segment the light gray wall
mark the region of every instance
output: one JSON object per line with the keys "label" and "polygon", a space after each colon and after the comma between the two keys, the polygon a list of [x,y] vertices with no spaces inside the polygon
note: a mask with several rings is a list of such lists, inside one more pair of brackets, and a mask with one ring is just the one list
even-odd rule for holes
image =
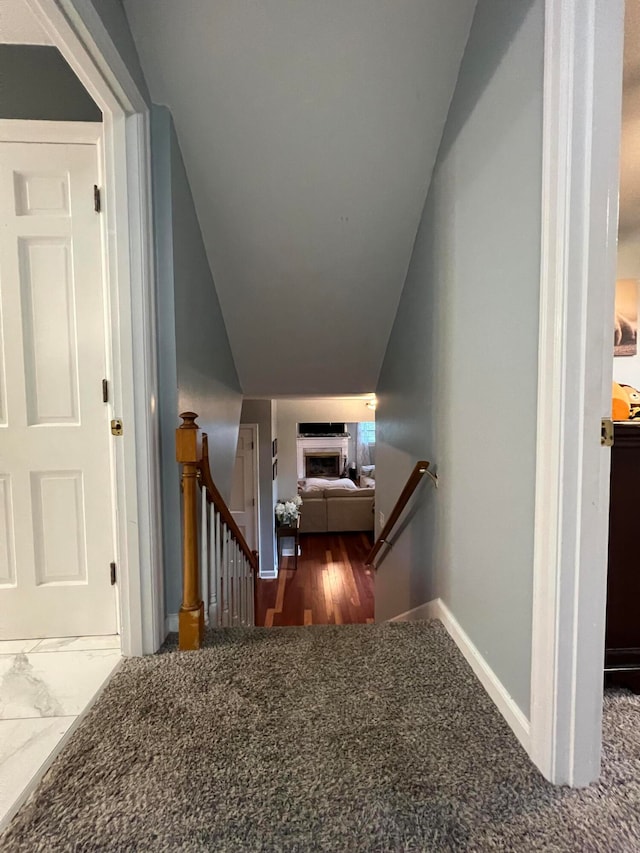
{"label": "light gray wall", "polygon": [[173,212],[173,249],[178,393],[179,411],[191,410],[198,413],[200,426],[209,436],[211,467],[215,482],[225,500],[230,501],[233,470],[237,446],[242,394],[215,286],[209,266],[188,180],[173,123],[171,129],[171,177]]}
{"label": "light gray wall", "polygon": [[268,400],[259,400],[245,399],[242,404],[241,423],[258,425],[259,480],[260,540],[259,554],[261,573],[269,574],[273,573],[275,562],[274,505],[272,471],[272,441],[274,437],[272,429],[274,401]]}
{"label": "light gray wall", "polygon": [[544,0],[479,0],[399,307],[379,380],[377,420],[377,509],[388,514],[417,458],[432,460],[441,480],[437,491],[425,480],[395,547],[381,563],[376,578],[376,619],[385,619],[440,596],[523,711],[529,715],[538,317],[540,246]]}
{"label": "light gray wall", "polygon": [[225,500],[229,500],[237,442],[242,396],[214,284],[205,254],[199,226],[177,139],[169,112],[164,107],[153,107],[152,115],[153,168],[158,300],[161,444],[162,465],[164,548],[167,613],[177,612],[180,601],[180,574],[179,473],[175,458],[174,432],[179,423],[178,413],[190,410],[199,414],[198,424],[209,436],[212,474]]}
{"label": "light gray wall", "polygon": [[60,121],[103,121],[101,112],[57,48],[53,46],[0,44],[0,119],[18,119]]}

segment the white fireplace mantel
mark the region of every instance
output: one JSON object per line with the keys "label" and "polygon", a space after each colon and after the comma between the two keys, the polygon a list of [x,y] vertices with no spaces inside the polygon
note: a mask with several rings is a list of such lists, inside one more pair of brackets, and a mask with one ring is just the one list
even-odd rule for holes
{"label": "white fireplace mantel", "polygon": [[305,467],[304,462],[305,454],[312,452],[322,453],[327,452],[336,452],[340,454],[340,470],[344,468],[347,462],[348,450],[348,436],[342,437],[301,437],[297,439],[297,470],[299,479],[305,477]]}

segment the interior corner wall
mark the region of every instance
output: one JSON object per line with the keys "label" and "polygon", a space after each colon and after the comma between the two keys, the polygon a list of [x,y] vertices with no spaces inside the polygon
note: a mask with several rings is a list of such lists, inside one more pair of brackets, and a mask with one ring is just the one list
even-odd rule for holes
{"label": "interior corner wall", "polygon": [[167,613],[174,613],[179,609],[181,585],[181,540],[179,472],[175,457],[175,429],[180,423],[178,416],[181,411],[195,411],[199,416],[198,422],[203,431],[208,433],[212,474],[223,497],[229,501],[237,444],[242,395],[215,287],[206,256],[189,184],[170,114],[165,107],[152,107],[152,151],[159,341],[159,393],[163,514],[163,543]]}
{"label": "interior corner wall", "polygon": [[380,561],[376,579],[376,620],[388,619],[440,596],[523,712],[529,717],[531,649],[541,219],[544,20],[544,0],[479,0],[377,389],[376,508],[388,514],[417,459],[430,459],[440,479],[437,490],[425,479],[392,550]]}
{"label": "interior corner wall", "polygon": [[64,58],[57,47],[45,45],[0,44],[0,119],[44,120],[51,121],[81,121],[102,122],[102,113]]}
{"label": "interior corner wall", "polygon": [[315,398],[281,399],[277,401],[278,474],[277,489],[277,499],[289,499],[297,494],[297,423],[302,422],[363,422],[376,420],[375,412],[366,406],[365,400],[361,398],[326,398]]}
{"label": "interior corner wall", "polygon": [[273,430],[273,413],[274,401],[246,399],[242,402],[241,424],[258,424],[258,473],[260,545],[259,550],[260,574],[273,575],[275,568],[275,545],[273,484],[272,473],[272,441],[275,436]]}

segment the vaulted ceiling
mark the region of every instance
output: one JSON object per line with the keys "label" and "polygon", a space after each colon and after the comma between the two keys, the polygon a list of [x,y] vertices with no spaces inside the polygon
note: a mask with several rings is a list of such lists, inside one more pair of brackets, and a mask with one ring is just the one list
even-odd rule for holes
{"label": "vaulted ceiling", "polygon": [[348,394],[374,390],[399,298],[472,17],[476,0],[131,0],[124,3],[154,102],[167,105],[173,114],[209,259],[244,392],[249,395]]}

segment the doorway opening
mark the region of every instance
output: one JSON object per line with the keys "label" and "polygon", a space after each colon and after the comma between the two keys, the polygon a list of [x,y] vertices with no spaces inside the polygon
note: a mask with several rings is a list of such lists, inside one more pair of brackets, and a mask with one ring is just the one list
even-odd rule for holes
{"label": "doorway opening", "polygon": [[[0,160],[3,230],[0,252],[2,299],[0,419],[4,435],[0,505],[0,602],[0,613],[0,665],[3,687],[25,686],[0,697],[2,740],[14,744],[12,756],[3,763],[0,786],[10,797],[0,797],[0,826],[11,818],[125,654],[153,652],[163,639],[163,609],[157,521],[157,432],[153,416],[156,393],[153,316],[147,104],[123,65],[97,17],[86,22],[72,5],[56,0],[13,0],[4,7],[0,54],[3,95],[0,111]],[[108,420],[118,417],[125,424],[121,440],[112,437]]]}
{"label": "doorway opening", "polygon": [[[3,83],[0,129],[0,419],[2,430],[0,473],[0,675],[0,740],[15,745],[0,771],[0,827],[10,819],[85,710],[122,660],[117,590],[110,567],[117,564],[113,458],[110,445],[108,385],[112,384],[103,223],[96,205],[104,182],[102,113],[54,44],[0,43],[0,71]],[[45,36],[24,4],[9,21],[23,21],[22,38],[30,32],[43,41]]]}
{"label": "doorway opening", "polygon": [[373,394],[344,398],[283,398],[268,400],[244,400],[241,429],[252,423],[256,424],[260,457],[258,487],[260,506],[260,578],[257,589],[256,624],[267,626],[360,623],[374,621],[374,569],[364,564],[373,544],[375,520],[375,410],[371,405]]}
{"label": "doorway opening", "polygon": [[260,507],[260,494],[258,481],[259,463],[259,424],[242,424],[239,429],[237,446],[229,508],[250,550],[260,552],[260,531],[259,527]]}
{"label": "doorway opening", "polygon": [[92,635],[112,638],[119,635],[116,575],[110,565],[117,566],[115,476],[109,424],[112,409],[108,392],[113,383],[105,243],[106,229],[100,203],[104,184],[103,113],[24,3],[17,0],[0,44],[3,97],[0,109],[0,281],[0,407],[3,437],[0,509],[2,552],[0,563],[0,641],[75,639]]}
{"label": "doorway opening", "polygon": [[640,0],[626,0],[625,10],[619,212],[613,348],[613,443],[611,457],[606,627],[605,632],[605,686],[630,689],[636,697],[627,699],[640,711],[640,621],[637,617],[637,603],[640,598],[640,576],[636,569],[635,512],[637,480],[640,475],[640,353],[638,349],[638,314],[640,303],[640,184],[636,163],[640,140],[637,118],[640,112]]}
{"label": "doorway opening", "polygon": [[[105,567],[109,578],[115,570],[118,598],[119,628],[123,654],[132,655],[154,652],[164,639],[164,610],[160,537],[160,517],[155,308],[154,296],[149,123],[149,107],[146,96],[125,66],[108,29],[99,17],[60,0],[12,0],[10,17],[37,29],[40,43],[57,48],[102,115],[102,137],[98,146],[102,183],[99,188],[101,213],[105,235],[103,265],[109,314],[107,366],[108,392],[112,414],[124,424],[120,437],[111,439],[110,453],[115,472],[112,484],[118,522],[115,526],[116,568]],[[90,203],[94,204],[92,185]]]}

